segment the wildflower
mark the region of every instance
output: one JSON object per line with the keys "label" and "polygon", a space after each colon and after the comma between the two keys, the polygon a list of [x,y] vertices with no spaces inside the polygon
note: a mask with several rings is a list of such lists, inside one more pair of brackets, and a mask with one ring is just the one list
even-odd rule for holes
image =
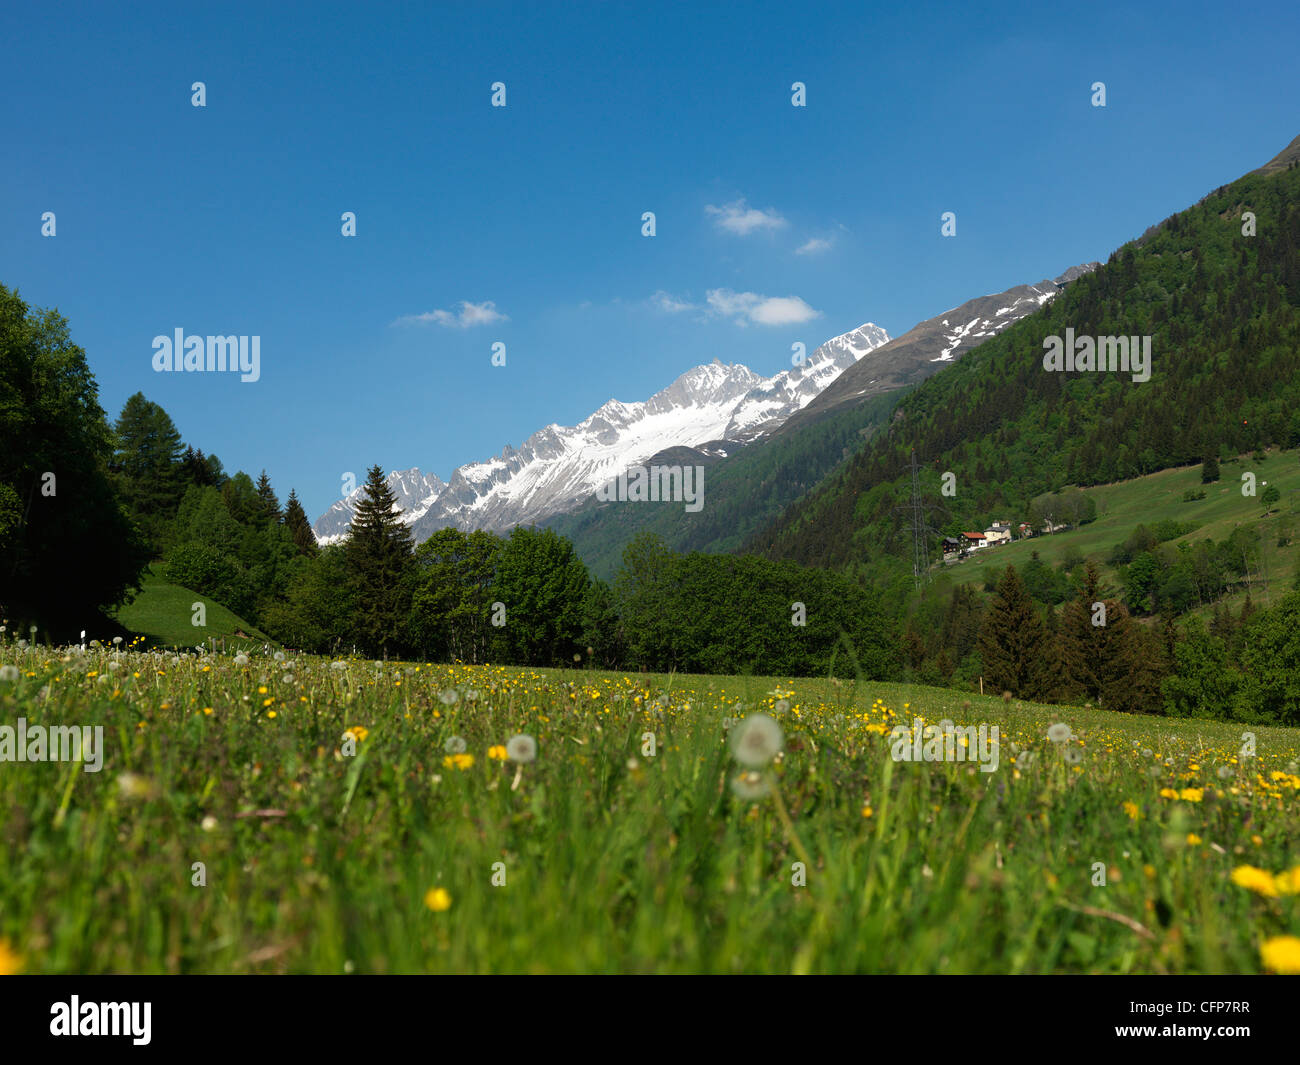
{"label": "wildflower", "polygon": [[1193,802],[1201,802],[1203,798],[1203,790],[1198,788],[1185,788],[1180,792],[1178,797],[1182,800]]}
{"label": "wildflower", "polygon": [[467,770],[473,766],[474,762],[474,756],[466,753],[457,753],[446,756],[443,761],[444,767],[449,769],[454,768],[461,770]]}
{"label": "wildflower", "polygon": [[1242,865],[1233,870],[1231,877],[1232,883],[1263,896],[1272,898],[1278,896],[1278,892],[1273,876],[1266,871],[1250,865]]}
{"label": "wildflower", "polygon": [[743,765],[754,768],[767,764],[782,748],[784,736],[780,725],[767,714],[758,713],[748,717],[732,730],[730,740],[733,757]]}
{"label": "wildflower", "polygon": [[206,815],[201,822],[201,828],[206,832],[212,831],[217,827],[218,823],[217,819],[211,815]]}
{"label": "wildflower", "polygon": [[494,745],[488,748],[488,756],[490,760],[504,761],[508,757],[505,745]]}
{"label": "wildflower", "polygon": [[446,689],[439,693],[439,699],[443,704],[448,706],[456,704],[459,699],[459,694],[453,689]]}
{"label": "wildflower", "polygon": [[1270,938],[1260,945],[1260,955],[1263,965],[1270,970],[1279,974],[1292,975],[1300,974],[1300,937],[1284,935]]}
{"label": "wildflower", "polygon": [[368,729],[362,726],[350,726],[343,734],[344,737],[351,736],[355,742],[362,742],[368,737]]}
{"label": "wildflower", "polygon": [[1293,895],[1300,894],[1300,866],[1295,866],[1290,870],[1279,873],[1274,879],[1274,884],[1279,894],[1286,895]]}
{"label": "wildflower", "polygon": [[1217,773],[1218,777],[1225,780],[1231,778],[1234,774],[1232,767],[1228,765],[1223,765],[1218,768]]}
{"label": "wildflower", "polygon": [[506,745],[507,753],[510,760],[520,764],[527,764],[535,761],[537,750],[537,744],[534,738],[525,734],[520,734],[511,738]]}
{"label": "wildflower", "polygon": [[451,736],[444,742],[444,749],[447,753],[452,755],[463,754],[467,748],[467,743],[461,736]]}
{"label": "wildflower", "polygon": [[424,903],[432,912],[443,912],[449,909],[452,903],[451,897],[445,888],[438,887],[429,889],[424,898]]}
{"label": "wildflower", "polygon": [[1187,833],[1186,841],[1189,846],[1193,846],[1200,845],[1203,841],[1201,837],[1194,833]]}
{"label": "wildflower", "polygon": [[1172,799],[1178,799],[1178,792],[1173,789],[1167,788],[1162,788],[1159,793],[1160,797]]}
{"label": "wildflower", "polygon": [[12,950],[8,940],[0,939],[0,975],[13,975],[21,972],[23,957]]}
{"label": "wildflower", "polygon": [[731,782],[732,789],[738,797],[748,800],[760,799],[768,793],[769,785],[764,775],[754,769],[738,774]]}
{"label": "wildflower", "polygon": [[1071,765],[1076,765],[1082,762],[1083,758],[1083,753],[1078,747],[1069,747],[1063,751],[1063,757],[1066,762]]}
{"label": "wildflower", "polygon": [[19,679],[19,670],[13,665],[0,666],[0,681],[12,683]]}
{"label": "wildflower", "polygon": [[241,667],[249,665],[249,659],[247,655],[240,653],[235,656],[234,660],[234,664]]}
{"label": "wildflower", "polygon": [[335,671],[343,671],[346,667],[346,662],[339,660],[337,660],[330,663],[330,668]]}
{"label": "wildflower", "polygon": [[148,798],[152,792],[151,782],[146,778],[131,772],[122,772],[117,779],[118,786],[122,796],[129,799],[140,798]]}
{"label": "wildflower", "polygon": [[1054,723],[1047,731],[1047,738],[1054,743],[1061,744],[1066,742],[1072,737],[1072,732],[1069,725],[1064,723]]}
{"label": "wildflower", "polygon": [[1139,807],[1134,801],[1126,801],[1121,805],[1124,811],[1131,819],[1136,821],[1139,816]]}

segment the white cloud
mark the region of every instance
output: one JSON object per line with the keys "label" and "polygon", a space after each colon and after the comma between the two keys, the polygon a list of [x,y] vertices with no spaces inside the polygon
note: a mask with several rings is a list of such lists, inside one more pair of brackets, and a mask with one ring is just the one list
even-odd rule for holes
{"label": "white cloud", "polygon": [[705,212],[714,218],[718,228],[735,235],[744,236],[758,230],[768,229],[772,230],[784,228],[787,224],[785,219],[773,208],[769,208],[765,211],[749,207],[744,197],[733,202],[722,206],[706,205]]}
{"label": "white cloud", "polygon": [[778,326],[798,324],[820,317],[820,313],[797,296],[781,297],[769,297],[750,292],[737,292],[727,289],[713,289],[706,293],[709,308],[716,314],[733,318],[740,324],[752,323],[769,326]]}
{"label": "white cloud", "polygon": [[459,302],[459,311],[437,310],[416,315],[401,316],[392,324],[437,324],[445,327],[468,328],[475,326],[507,321],[509,316],[497,312],[494,301],[489,300],[479,304],[463,301]]}
{"label": "white cloud", "polygon": [[833,240],[818,238],[811,238],[802,245],[796,251],[796,255],[810,255],[823,253],[829,250],[833,245]]}
{"label": "white cloud", "polygon": [[698,309],[696,305],[686,300],[680,299],[660,289],[650,297],[650,304],[657,309],[666,313],[674,314]]}

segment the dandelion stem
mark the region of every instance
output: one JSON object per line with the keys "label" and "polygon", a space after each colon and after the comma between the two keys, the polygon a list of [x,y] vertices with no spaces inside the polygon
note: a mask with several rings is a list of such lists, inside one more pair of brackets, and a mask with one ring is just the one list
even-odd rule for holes
{"label": "dandelion stem", "polygon": [[787,811],[775,774],[769,771],[768,776],[771,785],[774,802],[778,815],[789,838],[798,855],[807,868],[811,868],[812,863],[795,829]]}

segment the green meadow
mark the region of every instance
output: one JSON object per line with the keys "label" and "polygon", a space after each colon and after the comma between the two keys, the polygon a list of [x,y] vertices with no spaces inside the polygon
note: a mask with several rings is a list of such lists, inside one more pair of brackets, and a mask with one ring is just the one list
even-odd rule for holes
{"label": "green meadow", "polygon": [[[1096,503],[1097,519],[1079,527],[979,550],[961,562],[935,568],[934,574],[958,584],[983,583],[987,573],[997,576],[1008,565],[1021,566],[1035,554],[1054,567],[1076,555],[1103,563],[1112,549],[1129,537],[1137,526],[1167,520],[1196,525],[1193,530],[1167,544],[1195,543],[1205,539],[1224,541],[1238,525],[1256,526],[1260,534],[1261,568],[1266,587],[1255,587],[1254,599],[1265,603],[1290,588],[1296,575],[1294,543],[1279,547],[1278,540],[1300,537],[1300,452],[1271,450],[1260,463],[1248,455],[1221,464],[1221,480],[1202,485],[1200,465],[1166,470],[1127,481],[1081,489]],[[1259,498],[1267,485],[1277,486],[1282,498],[1266,510]],[[1242,474],[1249,472],[1256,476],[1256,496],[1242,496]],[[1205,491],[1205,499],[1184,501],[1184,493]],[[1246,593],[1239,591],[1225,600],[1237,607]],[[994,516],[1015,523],[1022,519],[1013,512]],[[1103,565],[1109,579],[1118,581],[1113,568]]]}
{"label": "green meadow", "polygon": [[[1297,732],[1222,723],[1122,716],[1093,709],[1051,707],[900,684],[776,678],[665,676],[273,657],[34,649],[0,642],[0,726],[103,726],[98,773],[75,762],[0,762],[0,969],[33,973],[760,972],[817,973],[1251,973],[1300,967]],[[916,719],[999,726],[996,771],[967,761],[895,761],[891,730]],[[779,742],[755,726],[757,713],[776,720]]]}

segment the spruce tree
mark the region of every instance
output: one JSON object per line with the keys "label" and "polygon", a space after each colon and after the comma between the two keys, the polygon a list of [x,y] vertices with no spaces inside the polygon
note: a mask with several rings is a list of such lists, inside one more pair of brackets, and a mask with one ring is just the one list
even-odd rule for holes
{"label": "spruce tree", "polygon": [[115,426],[116,442],[113,465],[123,497],[132,514],[148,537],[155,551],[162,550],[167,525],[175,515],[185,488],[184,453],[181,437],[173,421],[161,406],[147,399],[138,391],[127,400]]}
{"label": "spruce tree", "polygon": [[1014,567],[1008,566],[997,587],[980,632],[979,647],[985,679],[996,688],[1012,691],[1013,695],[1029,698],[1037,697],[1042,689],[1044,668],[1043,649],[1045,634],[1044,626]]}
{"label": "spruce tree", "polygon": [[259,505],[259,520],[266,525],[279,524],[283,519],[279,502],[275,494],[265,468],[256,483],[256,489]]}
{"label": "spruce tree", "polygon": [[358,643],[369,653],[386,656],[397,652],[406,644],[414,574],[413,539],[408,526],[400,520],[396,497],[388,485],[381,467],[370,467],[362,496],[356,507],[345,549],[345,557],[356,598],[356,631]]}
{"label": "spruce tree", "polygon": [[316,555],[319,549],[308,518],[295,492],[292,488],[286,503],[284,515],[284,523],[300,553],[312,556]]}
{"label": "spruce tree", "polygon": [[1090,560],[1085,565],[1084,580],[1078,596],[1064,605],[1061,622],[1061,644],[1066,677],[1073,692],[1094,699],[1100,695],[1100,683],[1097,673],[1101,644],[1098,626],[1093,624],[1095,602],[1104,602],[1099,570],[1095,562]]}
{"label": "spruce tree", "polygon": [[1212,455],[1208,455],[1203,459],[1201,481],[1204,485],[1216,482],[1221,478],[1220,469],[1217,457]]}

